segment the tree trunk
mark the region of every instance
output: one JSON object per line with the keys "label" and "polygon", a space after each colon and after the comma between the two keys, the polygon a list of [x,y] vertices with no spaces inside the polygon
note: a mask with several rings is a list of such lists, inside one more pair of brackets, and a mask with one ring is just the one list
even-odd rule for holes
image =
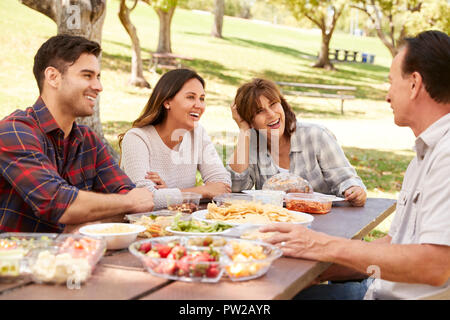
{"label": "tree trunk", "polygon": [[170,8],[166,11],[160,8],[155,8],[156,13],[158,14],[159,20],[159,37],[157,51],[159,53],[172,53],[171,44],[171,23],[173,15],[175,10],[175,6]]}
{"label": "tree trunk", "polygon": [[[102,36],[102,29],[106,13],[106,0],[73,0],[69,1],[51,0],[20,0],[23,4],[42,13],[52,19],[57,25],[57,34],[66,34],[82,36],[90,40],[95,41],[101,44]],[[96,133],[106,146],[110,154],[117,160],[119,157],[116,151],[110,145],[107,141],[104,136],[100,119],[99,102],[98,96],[94,109],[94,113],[91,117],[77,118],[77,123],[87,125]],[[101,63],[101,54],[99,60]]]}
{"label": "tree trunk", "polygon": [[[120,5],[119,13],[118,13],[120,21],[129,35],[132,43],[132,62],[131,69],[132,67],[131,77],[128,83],[134,86],[141,87],[149,88],[151,87],[144,77],[143,72],[143,65],[141,55],[141,51],[140,42],[135,27],[131,21],[130,16],[130,10],[126,4],[126,0],[121,0]],[[135,0],[135,5],[136,5],[138,0]]]}
{"label": "tree trunk", "polygon": [[211,35],[214,37],[218,38],[222,38],[223,21],[225,9],[225,5],[224,0],[215,0],[214,15],[214,20]]}
{"label": "tree trunk", "polygon": [[326,33],[326,31],[322,29],[322,40],[321,47],[318,59],[318,61],[312,66],[318,68],[323,68],[327,70],[333,70],[335,69],[332,63],[330,62],[329,57],[329,45],[331,38],[331,34]]}

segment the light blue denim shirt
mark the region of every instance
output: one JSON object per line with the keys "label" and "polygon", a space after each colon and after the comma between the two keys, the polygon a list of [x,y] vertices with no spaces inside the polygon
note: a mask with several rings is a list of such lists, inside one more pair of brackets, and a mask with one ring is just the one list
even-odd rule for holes
{"label": "light blue denim shirt", "polygon": [[[327,194],[333,194],[337,196],[343,196],[343,192],[351,186],[359,186],[366,190],[365,186],[347,159],[341,147],[339,146],[335,137],[328,129],[319,125],[310,123],[304,123],[297,121],[295,132],[291,135],[290,164],[289,172],[300,176],[308,181],[312,186],[314,191]],[[265,181],[275,174],[280,172],[267,149],[267,144],[264,135],[258,133],[251,128],[250,142],[249,167],[243,173],[235,173],[228,164],[227,169],[231,175],[233,192],[239,192],[243,190],[252,189],[254,185],[256,189],[261,189]],[[258,138],[259,140],[260,152],[258,152]]]}

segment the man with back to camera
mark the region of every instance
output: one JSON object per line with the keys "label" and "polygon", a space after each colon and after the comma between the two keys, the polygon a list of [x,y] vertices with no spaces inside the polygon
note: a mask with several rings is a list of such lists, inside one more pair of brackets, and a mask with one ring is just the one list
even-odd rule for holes
{"label": "man with back to camera", "polygon": [[59,35],[47,40],[39,49],[34,59],[33,73],[37,81],[40,96],[33,106],[23,110],[18,110],[0,121],[0,232],[63,232],[67,225],[66,231],[75,225],[108,218],[122,214],[149,211],[153,210],[153,194],[145,188],[137,188],[123,172],[107,151],[105,146],[89,127],[76,124],[75,118],[93,115],[97,96],[103,90],[100,80],[100,66],[98,58],[102,49],[98,43],[77,36]]}
{"label": "man with back to camera", "polygon": [[[360,282],[335,283],[326,285],[314,285],[300,292],[295,299],[415,299],[448,295],[450,291],[450,109],[450,38],[447,34],[437,31],[425,31],[413,38],[407,38],[392,63],[389,75],[390,88],[386,98],[393,110],[395,123],[400,126],[407,126],[411,128],[416,137],[415,146],[416,156],[410,163],[406,172],[397,204],[397,210],[388,235],[369,243],[357,240],[350,240],[331,236],[294,225],[275,225],[263,227],[261,231],[280,231],[270,242],[281,246],[285,255],[295,257],[335,263],[319,277],[318,281],[335,280],[366,279]],[[378,270],[377,278],[367,278],[374,270]]]}

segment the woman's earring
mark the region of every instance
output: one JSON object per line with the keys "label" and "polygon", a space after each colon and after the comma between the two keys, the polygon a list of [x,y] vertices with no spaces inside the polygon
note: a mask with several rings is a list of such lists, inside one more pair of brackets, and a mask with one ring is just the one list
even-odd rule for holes
{"label": "woman's earring", "polygon": [[170,105],[167,105],[165,106],[168,111],[170,109]]}

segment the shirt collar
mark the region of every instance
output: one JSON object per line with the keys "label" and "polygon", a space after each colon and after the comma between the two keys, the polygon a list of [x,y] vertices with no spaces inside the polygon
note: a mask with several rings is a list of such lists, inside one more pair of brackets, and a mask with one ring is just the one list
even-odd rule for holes
{"label": "shirt collar", "polygon": [[420,159],[423,159],[427,150],[434,147],[440,140],[450,129],[450,112],[436,121],[417,137],[415,145],[415,149],[417,154]]}
{"label": "shirt collar", "polygon": [[[55,130],[61,130],[53,116],[50,112],[42,98],[43,97],[39,97],[33,106],[33,110],[34,110],[38,121],[41,127],[45,133],[49,133]],[[81,141],[82,139],[82,135],[81,131],[76,123],[74,121],[71,133],[77,139]]]}

